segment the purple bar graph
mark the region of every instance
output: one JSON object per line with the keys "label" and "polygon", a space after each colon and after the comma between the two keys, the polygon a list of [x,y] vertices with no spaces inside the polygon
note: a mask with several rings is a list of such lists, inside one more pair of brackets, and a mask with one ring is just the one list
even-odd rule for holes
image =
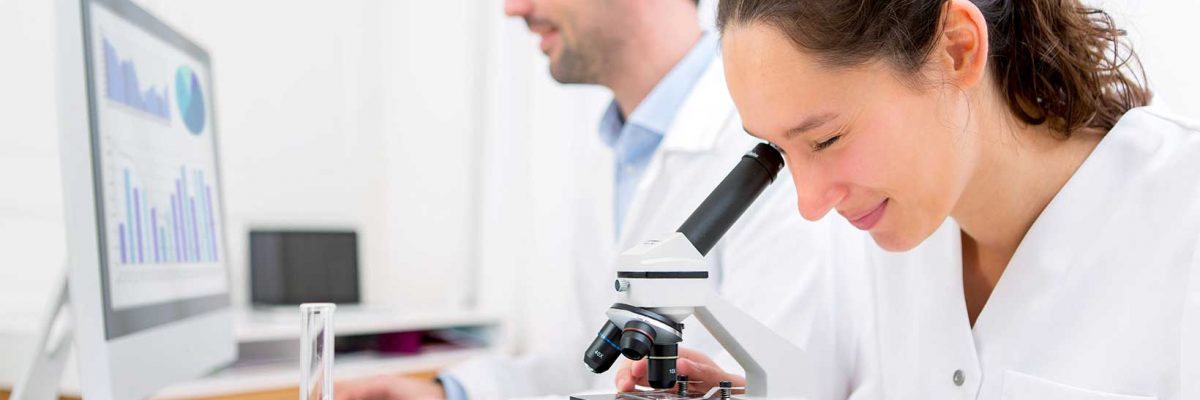
{"label": "purple bar graph", "polygon": [[187,187],[186,174],[182,166],[180,169],[180,179],[176,181],[177,187],[177,195],[179,196],[182,221],[181,228],[184,234],[184,247],[185,261],[196,261],[195,254],[192,250],[192,244],[194,240],[194,235],[192,235],[192,222],[189,218],[190,213],[185,188]]}
{"label": "purple bar graph", "polygon": [[137,263],[140,263],[144,262],[143,256],[141,218],[140,198],[138,189],[135,188],[133,192],[134,198],[134,206],[136,225],[136,236],[137,240],[136,244],[137,252]]}
{"label": "purple bar graph", "polygon": [[[126,221],[123,226],[131,231],[134,226],[134,217],[132,205],[132,195],[130,181],[130,175],[128,170],[124,170],[124,187],[126,215]],[[129,256],[127,258],[123,257],[124,260],[128,260],[132,259],[134,252],[132,248],[133,244],[132,240],[125,240],[125,234],[122,234],[122,242],[126,244],[124,245],[122,251]]]}
{"label": "purple bar graph", "polygon": [[[160,247],[157,233],[156,235],[157,229],[153,229],[148,233],[153,236],[154,250],[154,262],[163,262],[160,254]],[[155,208],[151,208],[151,227],[157,227],[157,214]]]}
{"label": "purple bar graph", "polygon": [[169,248],[167,244],[165,227],[159,226],[158,236],[160,239],[160,247],[162,251],[162,257],[164,261],[169,261],[171,260],[169,252]]}
{"label": "purple bar graph", "polygon": [[201,227],[200,238],[201,257],[206,260],[210,260],[209,256],[211,253],[209,237],[209,231],[207,223],[207,210],[204,204],[203,195],[204,197],[203,184],[203,175],[201,171],[194,171],[194,183],[197,195],[197,200],[199,204],[198,219]]}
{"label": "purple bar graph", "polygon": [[123,223],[118,225],[119,238],[120,250],[120,258],[122,263],[128,263],[127,259],[125,237],[125,227]]}
{"label": "purple bar graph", "polygon": [[[117,227],[120,261],[124,264],[171,263],[178,264],[216,262],[220,260],[214,203],[211,186],[205,181],[205,175],[199,171],[189,171],[181,166],[179,175],[166,192],[146,189],[129,170],[124,170],[125,186],[125,215]],[[192,179],[188,180],[189,172]]]}
{"label": "purple bar graph", "polygon": [[214,261],[218,260],[218,251],[216,246],[217,242],[213,213],[211,187],[206,185],[205,188],[205,200],[208,218],[206,222],[209,227],[211,248],[210,259]]}
{"label": "purple bar graph", "polygon": [[196,256],[196,261],[202,261],[200,254],[199,239],[196,215],[195,197],[189,197],[191,225],[192,229],[192,237],[196,240],[193,240],[193,252]]}
{"label": "purple bar graph", "polygon": [[181,260],[180,256],[181,242],[179,231],[179,220],[177,202],[177,195],[173,193],[171,197],[172,229],[171,233],[173,240],[174,256],[173,260],[177,262]]}
{"label": "purple bar graph", "polygon": [[189,199],[192,207],[192,217],[195,221],[194,226],[197,228],[196,233],[197,238],[196,245],[197,255],[200,260],[207,260],[206,242],[206,233],[202,224],[203,220],[203,208],[197,208],[197,198],[200,193],[196,190],[201,185],[199,171],[192,171],[191,189],[197,194]]}

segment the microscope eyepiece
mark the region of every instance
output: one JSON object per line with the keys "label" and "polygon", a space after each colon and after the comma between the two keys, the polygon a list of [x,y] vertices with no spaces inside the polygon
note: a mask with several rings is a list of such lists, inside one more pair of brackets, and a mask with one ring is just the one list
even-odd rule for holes
{"label": "microscope eyepiece", "polygon": [[595,373],[602,373],[608,370],[621,354],[621,350],[617,343],[620,339],[622,335],[622,330],[610,321],[606,321],[591,344],[587,349],[584,356],[585,364]]}
{"label": "microscope eyepiece", "polygon": [[625,324],[620,342],[621,353],[631,360],[639,360],[645,357],[651,350],[655,337],[655,331],[653,327],[647,323],[635,320],[631,320]]}
{"label": "microscope eyepiece", "polygon": [[695,247],[701,255],[706,255],[756,199],[774,180],[784,166],[784,158],[776,148],[766,143],[760,143],[746,153],[740,161],[678,229]]}

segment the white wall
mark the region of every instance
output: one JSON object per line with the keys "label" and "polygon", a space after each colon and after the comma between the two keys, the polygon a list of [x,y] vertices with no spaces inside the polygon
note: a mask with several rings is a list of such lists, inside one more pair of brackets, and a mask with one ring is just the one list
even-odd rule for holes
{"label": "white wall", "polygon": [[22,316],[40,309],[43,302],[48,301],[51,285],[62,268],[64,247],[61,217],[61,193],[54,107],[54,41],[51,10],[46,2],[21,1],[0,1],[0,50],[7,54],[0,66],[0,320],[15,313]]}
{"label": "white wall", "polygon": [[1182,0],[1149,1],[1145,0],[1090,0],[1086,3],[1101,7],[1112,14],[1119,27],[1128,30],[1130,41],[1145,67],[1150,87],[1155,93],[1154,105],[1170,109],[1176,113],[1195,119],[1200,118],[1200,79],[1196,76],[1200,68],[1200,47],[1194,43],[1196,16],[1200,14],[1200,1]]}

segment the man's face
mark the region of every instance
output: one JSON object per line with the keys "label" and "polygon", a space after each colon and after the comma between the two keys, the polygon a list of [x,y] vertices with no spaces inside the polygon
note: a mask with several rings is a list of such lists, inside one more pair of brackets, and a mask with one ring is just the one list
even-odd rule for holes
{"label": "man's face", "polygon": [[523,18],[531,31],[541,36],[540,48],[550,59],[550,71],[553,78],[560,83],[597,83],[609,66],[613,64],[625,42],[621,35],[623,26],[628,18],[621,18],[624,0],[505,0],[505,14]]}

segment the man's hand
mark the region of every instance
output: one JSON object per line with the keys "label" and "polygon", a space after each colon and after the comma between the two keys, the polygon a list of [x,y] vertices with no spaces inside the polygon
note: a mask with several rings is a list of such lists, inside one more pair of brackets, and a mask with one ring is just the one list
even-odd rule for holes
{"label": "man's hand", "polygon": [[336,382],[334,390],[335,400],[398,400],[421,399],[445,399],[446,395],[441,385],[434,381],[426,379],[420,379],[399,375],[381,375],[372,377]]}
{"label": "man's hand", "polygon": [[[689,381],[701,381],[689,384],[689,391],[702,393],[718,385],[720,381],[730,381],[734,387],[745,387],[744,377],[725,372],[706,355],[686,348],[680,348],[676,367],[677,375],[687,375]],[[627,360],[616,373],[615,381],[618,392],[629,392],[634,391],[635,385],[649,386],[647,378],[647,358],[634,362]]]}

